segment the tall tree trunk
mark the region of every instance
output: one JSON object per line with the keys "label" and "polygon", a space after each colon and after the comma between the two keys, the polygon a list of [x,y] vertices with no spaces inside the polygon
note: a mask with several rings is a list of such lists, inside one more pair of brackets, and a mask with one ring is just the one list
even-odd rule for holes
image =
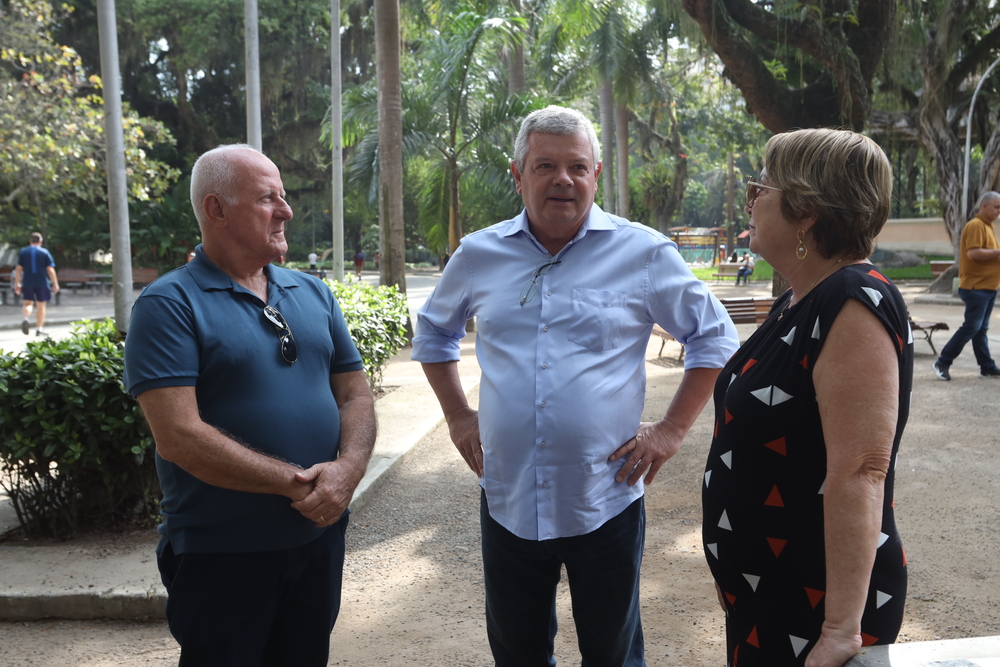
{"label": "tall tree trunk", "polygon": [[462,229],[460,213],[459,183],[460,179],[457,164],[453,164],[449,166],[448,184],[449,192],[449,226],[448,230],[449,250],[453,254],[458,247],[464,234]]}
{"label": "tall tree trunk", "polygon": [[617,215],[628,219],[629,211],[629,122],[628,109],[619,103],[616,107],[615,125],[616,129],[616,139],[615,144],[616,148],[617,186]]}
{"label": "tall tree trunk", "polygon": [[[521,39],[514,45],[509,55],[508,74],[508,92],[512,95],[523,94],[526,90],[525,60],[524,39],[526,33],[525,29],[518,29],[518,35]],[[522,9],[520,0],[513,0],[512,4],[517,16],[522,16]]]}
{"label": "tall tree trunk", "polygon": [[399,0],[374,0],[378,102],[379,166],[379,221],[386,244],[381,258],[380,269],[382,284],[395,285],[405,293],[405,246],[403,208],[401,80]]}
{"label": "tall tree trunk", "polygon": [[603,163],[602,174],[603,208],[607,213],[616,211],[615,202],[614,155],[614,132],[613,113],[614,105],[612,83],[608,78],[600,83],[599,96],[601,135],[601,150]]}

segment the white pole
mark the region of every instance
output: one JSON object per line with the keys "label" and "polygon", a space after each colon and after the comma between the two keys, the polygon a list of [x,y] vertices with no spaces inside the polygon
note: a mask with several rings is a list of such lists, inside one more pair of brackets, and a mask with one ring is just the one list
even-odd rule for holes
{"label": "white pole", "polygon": [[968,200],[970,153],[972,129],[971,124],[975,101],[981,87],[986,79],[992,71],[1000,62],[1000,58],[996,59],[981,77],[975,89],[970,104],[966,124],[966,137],[963,181],[962,208],[963,220],[968,220]]}
{"label": "white pole", "polygon": [[128,331],[133,297],[133,289],[123,129],[119,64],[115,5],[114,0],[97,0],[101,69],[103,89],[108,195],[113,270],[115,325],[120,334]]}
{"label": "white pole", "polygon": [[262,151],[261,91],[260,82],[258,16],[257,0],[244,0],[245,14],[245,43],[246,97],[247,129],[247,143]]}
{"label": "white pole", "polygon": [[330,37],[331,59],[331,113],[332,165],[332,203],[331,210],[333,246],[332,253],[332,278],[338,282],[343,281],[344,273],[343,177],[342,118],[341,96],[342,92],[340,26],[340,0],[331,0],[331,33]]}

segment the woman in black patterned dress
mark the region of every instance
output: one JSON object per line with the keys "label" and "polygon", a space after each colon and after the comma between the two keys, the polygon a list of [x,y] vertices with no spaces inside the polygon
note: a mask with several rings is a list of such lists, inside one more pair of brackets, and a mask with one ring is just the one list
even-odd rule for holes
{"label": "woman in black patterned dress", "polygon": [[726,617],[729,667],[840,667],[864,645],[893,643],[901,625],[906,586],[906,558],[893,516],[893,472],[898,446],[907,419],[912,379],[913,344],[905,305],[896,287],[866,260],[890,211],[891,169],[883,151],[867,137],[843,130],[803,130],[774,136],[767,144],[761,178],[748,184],[745,210],[750,214],[750,248],[790,281],[791,289],[777,299],[769,317],[723,369],[715,390],[716,424],[703,484],[704,546]]}

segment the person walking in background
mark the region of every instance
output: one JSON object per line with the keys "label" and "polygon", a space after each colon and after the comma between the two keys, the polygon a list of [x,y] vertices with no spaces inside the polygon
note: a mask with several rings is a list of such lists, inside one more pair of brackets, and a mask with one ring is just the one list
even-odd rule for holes
{"label": "person walking in background", "polygon": [[354,262],[355,272],[358,279],[360,281],[362,275],[362,271],[364,266],[365,257],[365,253],[359,249],[356,253],[354,257]]}
{"label": "person walking in background", "polygon": [[737,271],[736,284],[739,287],[741,278],[745,287],[748,283],[748,278],[753,273],[754,267],[754,261],[750,253],[744,252],[740,266]]}
{"label": "person walking in background", "polygon": [[944,347],[939,357],[932,366],[939,380],[951,381],[950,366],[971,340],[975,359],[980,367],[980,378],[1000,378],[1000,370],[991,356],[988,344],[989,323],[1000,283],[1000,246],[992,223],[1000,216],[1000,192],[989,191],[980,196],[977,214],[964,227],[961,236],[959,252],[959,274],[960,280],[958,293],[965,305],[964,321]]}
{"label": "person walking in background", "polygon": [[884,152],[872,140],[854,132],[822,129],[777,134],[766,143],[761,179],[748,181],[745,208],[750,217],[750,248],[790,282],[791,288],[775,300],[770,316],[727,363],[715,387],[715,426],[702,485],[704,550],[725,615],[728,664],[743,667],[841,667],[864,645],[893,643],[901,628],[907,584],[906,559],[894,518],[894,475],[897,452],[908,416],[912,384],[913,344],[906,306],[898,289],[867,260],[890,212],[893,174]]}
{"label": "person walking in background", "polygon": [[317,263],[319,257],[315,251],[311,251],[308,255],[309,268],[313,270],[317,269]]}
{"label": "person walking in background", "polygon": [[45,336],[44,327],[47,305],[53,294],[57,294],[60,289],[54,261],[48,250],[42,247],[43,237],[40,232],[32,232],[29,238],[30,245],[21,249],[14,273],[13,284],[14,293],[22,296],[22,315],[21,332],[28,336],[30,329],[29,319],[33,308],[35,309],[36,325],[36,336]]}
{"label": "person walking in background", "polygon": [[321,667],[328,664],[330,635],[340,609],[349,500],[366,470],[376,436],[374,402],[362,362],[330,287],[307,273],[280,268],[271,263],[287,251],[285,223],[292,218],[278,168],[258,150],[248,145],[221,146],[200,156],[192,171],[191,198],[203,237],[193,261],[150,284],[135,302],[125,349],[125,385],[143,409],[156,443],[156,465],[163,493],[157,563],[168,594],[166,613],[170,631],[181,646],[180,665]]}
{"label": "person walking in background", "polygon": [[[528,115],[517,134],[511,171],[525,208],[519,216],[465,236],[444,269],[439,283],[418,314],[412,359],[420,361],[446,417],[452,439],[468,466],[481,479],[480,510],[488,640],[498,667],[541,667],[554,664],[555,596],[561,566],[566,566],[583,665],[638,667],[645,664],[639,597],[639,580],[645,534],[643,489],[677,450],[708,399],[719,370],[738,346],[735,328],[722,305],[686,265],[673,242],[653,229],[606,213],[594,204],[601,166],[596,135],[590,120],[575,110],[551,106]],[[654,322],[687,346],[684,378],[662,421],[640,424],[645,396],[645,351]],[[469,407],[456,370],[468,318],[478,317],[477,353],[482,371],[479,412]]]}

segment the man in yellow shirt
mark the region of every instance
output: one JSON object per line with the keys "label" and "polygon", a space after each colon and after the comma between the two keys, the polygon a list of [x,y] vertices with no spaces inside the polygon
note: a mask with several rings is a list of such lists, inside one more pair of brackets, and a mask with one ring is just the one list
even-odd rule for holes
{"label": "man in yellow shirt", "polygon": [[1000,192],[988,191],[980,197],[978,214],[965,225],[960,242],[959,265],[960,284],[958,292],[965,305],[965,320],[942,350],[941,354],[933,367],[938,378],[947,381],[951,379],[949,367],[971,339],[976,360],[980,367],[980,378],[1000,378],[1000,371],[990,354],[988,346],[988,336],[989,322],[1000,283],[1000,247],[992,224],[1000,215]]}

